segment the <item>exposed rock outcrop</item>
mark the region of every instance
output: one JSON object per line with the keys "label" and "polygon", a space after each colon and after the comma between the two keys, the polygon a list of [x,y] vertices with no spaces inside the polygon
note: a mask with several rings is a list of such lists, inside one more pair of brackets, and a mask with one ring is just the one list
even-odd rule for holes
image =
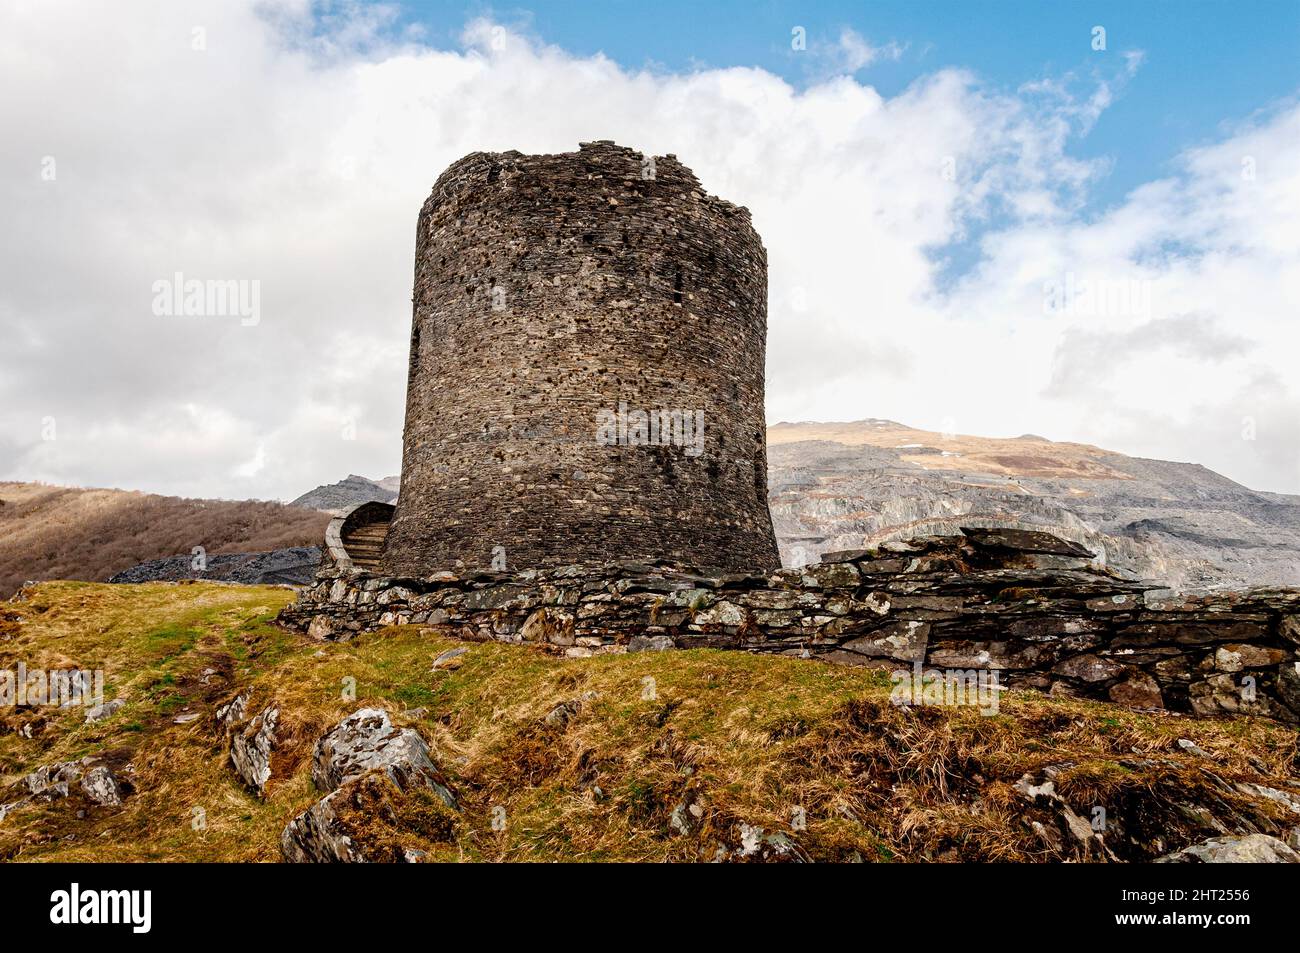
{"label": "exposed rock outcrop", "polygon": [[[395,729],[386,711],[370,708],[356,711],[319,740],[313,753],[312,778],[317,787],[331,792],[292,820],[283,830],[280,843],[282,856],[288,862],[411,862],[423,856],[421,851],[403,844],[403,825],[396,821],[410,811],[410,800],[425,798],[415,823],[405,825],[420,833],[429,834],[430,798],[435,799],[432,824],[446,823],[443,811],[458,811],[458,802],[446,778],[431,758],[427,744],[413,728]],[[377,823],[385,829],[378,834],[370,828],[362,835],[363,826]]]}
{"label": "exposed rock outcrop", "polygon": [[112,808],[120,806],[130,791],[130,785],[122,781],[118,776],[99,756],[87,756],[80,759],[61,762],[42,766],[24,776],[0,795],[0,823],[14,810],[34,802],[48,802],[79,798],[81,804]]}
{"label": "exposed rock outcrop", "polygon": [[846,423],[780,423],[768,428],[769,501],[785,564],[815,562],[820,553],[920,535],[954,533],[959,526],[1001,526],[1042,530],[1083,543],[1105,564],[1132,577],[1161,579],[1176,587],[1300,585],[1300,496],[1251,490],[1200,465],[1131,457],[1094,447],[1031,436],[1000,439],[921,431],[888,420],[864,420]]}
{"label": "exposed rock outcrop", "polygon": [[430,756],[428,747],[418,732],[410,728],[398,729],[393,726],[387,711],[368,707],[355,712],[319,740],[313,752],[312,781],[320,790],[331,790],[372,771],[381,771],[403,789],[418,779],[434,788],[450,807],[455,807],[455,799]]}
{"label": "exposed rock outcrop", "polygon": [[1267,834],[1256,833],[1244,835],[1213,838],[1157,859],[1155,863],[1300,863],[1300,854],[1281,840]]}
{"label": "exposed rock outcrop", "polygon": [[245,725],[232,732],[230,739],[230,758],[233,767],[245,784],[259,796],[264,796],[272,772],[271,765],[272,753],[276,743],[275,733],[280,715],[278,703],[272,702]]}
{"label": "exposed rock outcrop", "polygon": [[374,481],[351,473],[344,479],[334,484],[318,486],[297,498],[289,505],[330,512],[336,515],[361,503],[373,501],[393,504],[397,498],[400,479],[397,475]]}
{"label": "exposed rock outcrop", "polygon": [[273,700],[252,717],[247,714],[252,691],[245,689],[215,709],[214,716],[215,723],[226,739],[230,764],[243,783],[257,796],[265,797],[273,771],[273,759],[277,741],[276,734],[281,715],[280,704]]}

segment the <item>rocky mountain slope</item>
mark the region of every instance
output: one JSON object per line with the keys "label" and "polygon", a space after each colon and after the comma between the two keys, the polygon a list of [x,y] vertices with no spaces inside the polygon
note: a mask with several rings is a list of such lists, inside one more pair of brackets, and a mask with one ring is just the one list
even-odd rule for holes
{"label": "rocky mountain slope", "polygon": [[[955,534],[962,525],[1041,530],[1079,542],[1098,554],[1099,562],[1129,576],[1161,580],[1174,587],[1300,585],[1300,497],[1251,490],[1199,465],[1130,457],[1087,445],[1053,441],[1033,434],[1007,439],[938,434],[879,419],[845,423],[780,423],[768,428],[769,503],[785,565],[816,562],[820,553],[857,548],[916,535]],[[394,501],[398,478],[375,481],[354,475],[303,495],[294,504],[336,511],[366,500]]]}
{"label": "rocky mountain slope", "polygon": [[334,484],[319,486],[293,500],[290,505],[330,512],[335,515],[359,503],[373,501],[392,503],[397,499],[400,480],[398,476],[387,477],[377,481],[353,474]]}
{"label": "rocky mountain slope", "polygon": [[322,540],[329,515],[276,502],[185,499],[112,489],[82,489],[41,484],[0,482],[0,599],[9,596],[25,580],[42,579],[104,580],[148,560],[179,556],[179,562],[188,565],[195,547],[202,547],[209,560],[221,554],[265,552],[300,546],[317,546]]}
{"label": "rocky mountain slope", "polygon": [[458,643],[417,626],[394,627],[341,643],[322,644],[271,624],[293,594],[283,588],[231,586],[199,582],[114,586],[79,583],[36,584],[0,608],[0,668],[103,668],[110,676],[104,707],[23,706],[0,709],[0,859],[23,861],[684,861],[1193,861],[1225,858],[1300,861],[1300,790],[1294,729],[1257,718],[1201,719],[1021,691],[1002,692],[997,718],[971,705],[894,705],[889,674],[796,659],[708,649],[652,651],[562,659],[535,644]]}
{"label": "rocky mountain slope", "polygon": [[822,552],[856,548],[915,535],[955,533],[958,526],[1011,527],[1045,531],[1082,543],[1114,570],[1131,576],[1163,580],[1175,587],[1271,585],[1300,585],[1300,497],[1253,491],[1199,465],[1135,458],[1080,444],[1059,443],[1029,434],[1012,440],[923,432],[887,420],[866,420],[849,423],[781,423],[768,428],[769,502],[785,563],[815,562]]}

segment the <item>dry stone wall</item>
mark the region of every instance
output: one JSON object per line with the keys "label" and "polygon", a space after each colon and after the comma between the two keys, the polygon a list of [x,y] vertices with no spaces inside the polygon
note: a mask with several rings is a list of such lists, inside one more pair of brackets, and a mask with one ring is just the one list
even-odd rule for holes
{"label": "dry stone wall", "polygon": [[725,570],[778,568],[779,559],[767,503],[764,397],[767,255],[745,209],[706,194],[694,174],[672,156],[654,157],[600,141],[565,154],[475,153],[455,163],[440,177],[419,215],[401,492],[386,544],[383,567],[393,575],[422,575],[456,567],[521,569],[624,559],[688,561]]}
{"label": "dry stone wall", "polygon": [[570,656],[652,649],[714,647],[808,657],[885,669],[997,672],[1001,685],[1202,714],[1253,712],[1295,723],[1300,720],[1300,590],[1278,589],[1182,594],[1119,578],[1095,566],[1087,549],[1042,532],[967,529],[965,535],[920,538],[863,551],[828,554],[819,565],[769,572],[714,574],[660,564],[621,563],[505,573],[438,573],[422,579],[388,577],[328,568],[280,618],[319,639],[341,639],[390,624],[419,624],[466,639],[534,643]]}

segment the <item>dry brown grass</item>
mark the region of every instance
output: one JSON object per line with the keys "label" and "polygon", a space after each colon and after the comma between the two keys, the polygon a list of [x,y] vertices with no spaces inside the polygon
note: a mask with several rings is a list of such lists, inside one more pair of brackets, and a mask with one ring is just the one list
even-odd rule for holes
{"label": "dry brown grass", "polygon": [[[1052,847],[1032,827],[1058,821],[1048,805],[1030,805],[1013,787],[1022,775],[1058,765],[1056,788],[1081,817],[1104,805],[1116,833],[1107,840],[1121,859],[1139,860],[1206,837],[1203,812],[1244,819],[1265,831],[1287,824],[1285,808],[1246,797],[1234,785],[1248,781],[1300,792],[1295,730],[1257,720],[1198,720],[1015,692],[1004,694],[998,714],[985,717],[972,708],[901,708],[888,704],[889,684],[880,674],[791,659],[699,650],[563,660],[520,645],[472,644],[457,669],[432,671],[431,659],[454,643],[414,627],[395,628],[324,648],[268,623],[290,594],[286,590],[206,584],[120,586],[63,583],[37,586],[0,643],[0,663],[100,662],[128,708],[100,725],[81,725],[80,712],[54,713],[34,738],[0,734],[0,784],[45,763],[99,751],[132,768],[135,791],[120,810],[93,809],[82,819],[58,805],[16,812],[0,824],[0,857],[39,860],[276,860],[278,834],[292,817],[322,795],[311,785],[309,763],[315,738],[362,705],[382,707],[426,736],[462,804],[452,816],[427,797],[376,783],[349,793],[348,821],[386,857],[414,847],[436,860],[531,861],[576,860],[697,861],[740,846],[742,825],[786,834],[813,860],[1056,861],[1087,858],[1068,842]],[[259,800],[237,782],[210,711],[239,687],[252,687],[251,713],[274,698],[283,712],[269,793]],[[548,726],[546,713],[592,692],[567,723]],[[1212,756],[1210,761],[1177,748],[1188,737]],[[171,719],[186,708],[205,717],[183,726]],[[674,828],[674,812],[691,818],[686,834]],[[193,830],[194,810],[201,808],[207,827]]]}
{"label": "dry brown grass", "polygon": [[31,483],[0,483],[0,599],[9,597],[24,581],[54,579],[100,581],[146,560],[188,553],[197,545],[211,554],[266,551],[285,547],[320,544],[330,515],[273,502],[196,500],[106,489],[78,489]]}

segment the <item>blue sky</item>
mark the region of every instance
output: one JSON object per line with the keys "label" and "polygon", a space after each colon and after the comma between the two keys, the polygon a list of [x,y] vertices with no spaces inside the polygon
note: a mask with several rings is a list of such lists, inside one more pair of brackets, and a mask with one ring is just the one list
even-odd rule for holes
{"label": "blue sky", "polygon": [[[1011,91],[1027,82],[1073,75],[1081,83],[1120,71],[1115,60],[1128,50],[1145,54],[1139,71],[1086,137],[1075,142],[1071,152],[1081,158],[1108,157],[1113,168],[1089,193],[1091,209],[1111,206],[1138,184],[1167,174],[1169,160],[1185,149],[1222,137],[1226,128],[1300,88],[1300,3],[1295,0],[1125,0],[989,0],[980,4],[961,0],[889,0],[809,2],[692,2],[688,0],[608,0],[598,3],[545,0],[519,5],[468,3],[457,0],[413,0],[400,4],[403,23],[423,26],[430,45],[455,47],[467,21],[483,16],[583,57],[602,53],[626,68],[673,71],[740,66],[760,67],[801,88],[821,76],[812,60],[791,50],[791,29],[797,25],[806,28],[809,50],[836,41],[846,26],[876,46],[894,42],[905,48],[898,60],[881,59],[854,74],[888,98],[940,67],[966,67],[988,83]],[[1092,51],[1092,28],[1106,28],[1107,51]]]}
{"label": "blue sky", "polygon": [[[394,474],[400,455],[410,314],[413,220],[438,174],[476,150],[566,151],[595,138],[686,161],[708,191],[748,207],[768,252],[768,421],[886,418],[931,431],[996,436],[1036,433],[1151,458],[1199,462],[1253,488],[1300,493],[1300,86],[1300,2],[922,2],[798,3],[552,2],[514,6],[428,0],[376,6],[341,0],[176,0],[154,5],[68,0],[61,17],[0,3],[0,88],[40,93],[0,98],[0,202],[21,226],[0,235],[0,476],[203,496],[288,498],[347,473]],[[153,283],[175,275],[261,283],[259,320],[165,321],[151,309]],[[791,50],[793,27],[806,29],[807,50]],[[1095,26],[1106,28],[1106,51],[1091,49]]]}

